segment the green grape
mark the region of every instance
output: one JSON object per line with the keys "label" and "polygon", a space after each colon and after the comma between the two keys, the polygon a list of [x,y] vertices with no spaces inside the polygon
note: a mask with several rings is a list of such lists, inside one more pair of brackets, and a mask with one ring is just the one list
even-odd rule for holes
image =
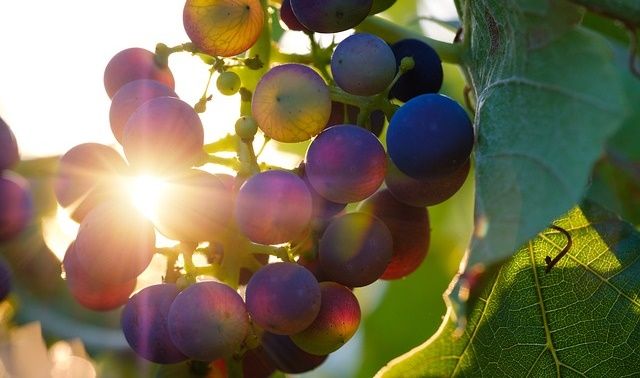
{"label": "green grape", "polygon": [[229,96],[236,94],[239,90],[241,85],[241,80],[238,74],[230,71],[226,71],[221,73],[218,78],[216,82],[216,86],[220,93],[224,95]]}
{"label": "green grape", "polygon": [[256,133],[258,129],[258,125],[254,118],[250,116],[242,116],[235,122],[235,134],[243,140],[252,140]]}

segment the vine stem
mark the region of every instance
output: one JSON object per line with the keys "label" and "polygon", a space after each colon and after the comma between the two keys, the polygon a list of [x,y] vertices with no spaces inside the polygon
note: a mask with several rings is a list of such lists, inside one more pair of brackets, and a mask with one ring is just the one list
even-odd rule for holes
{"label": "vine stem", "polygon": [[463,45],[457,44],[453,44],[440,41],[433,39],[377,16],[371,16],[364,20],[360,25],[356,27],[356,31],[362,32],[366,32],[378,35],[389,43],[394,43],[402,39],[411,38],[421,40],[428,44],[435,49],[441,59],[446,62],[456,64],[461,64],[464,50]]}

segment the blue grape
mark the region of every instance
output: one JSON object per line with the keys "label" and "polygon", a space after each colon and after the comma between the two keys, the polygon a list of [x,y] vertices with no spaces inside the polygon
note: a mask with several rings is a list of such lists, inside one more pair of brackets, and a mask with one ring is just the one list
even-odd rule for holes
{"label": "blue grape", "polygon": [[331,201],[341,203],[357,202],[366,198],[375,192],[383,182],[386,168],[386,155],[383,147],[379,140],[369,131],[354,125],[336,125],[325,130],[312,141],[306,153],[305,173],[314,189],[322,196]]}
{"label": "blue grape", "polygon": [[6,170],[0,174],[0,242],[9,240],[15,237],[24,230],[31,220],[34,212],[34,205],[28,181],[21,176],[10,171]]}
{"label": "blue grape", "polygon": [[399,108],[391,119],[387,132],[387,142],[388,154],[398,169],[411,177],[418,179],[424,179],[451,173],[464,165],[469,158],[474,142],[474,134],[471,122],[465,111],[457,102],[446,96],[437,94],[425,94],[412,99]]}
{"label": "blue grape", "polygon": [[255,323],[269,332],[278,334],[291,335],[301,331],[310,325],[317,315],[320,308],[321,292],[317,281],[311,272],[302,266],[294,263],[284,262],[267,264],[254,274],[247,285],[246,292],[247,309]]}
{"label": "blue grape", "polygon": [[396,61],[393,53],[387,43],[377,36],[366,33],[358,33],[348,37],[336,46],[331,59],[331,70],[335,81],[338,86],[349,93],[362,96],[370,96],[381,92],[391,84],[396,72]]}
{"label": "blue grape", "polygon": [[378,192],[361,203],[357,211],[369,213],[381,220],[388,228],[391,233],[393,244],[393,254],[389,263],[380,278],[388,280],[397,279],[407,276],[416,270],[424,260],[428,251],[430,239],[430,223],[427,209],[423,207],[413,207],[400,202],[386,189]]}
{"label": "blue grape", "polygon": [[0,119],[0,170],[9,169],[13,167],[17,164],[20,159],[18,145],[15,136],[9,127],[1,117]]}
{"label": "blue grape", "polygon": [[291,7],[297,19],[308,29],[314,32],[325,33],[333,33],[343,31],[352,28],[356,26],[367,17],[372,6],[372,0],[326,0],[322,1],[312,0],[291,0]]}
{"label": "blue grape", "polygon": [[264,332],[261,338],[261,344],[265,353],[277,368],[279,370],[285,373],[294,374],[298,374],[310,371],[321,365],[326,360],[327,356],[319,356],[308,353],[301,349],[291,340],[289,336],[275,334],[268,332]]}
{"label": "blue grape", "polygon": [[177,97],[174,91],[164,83],[154,80],[142,79],[127,83],[120,88],[115,94],[112,99],[109,114],[111,129],[117,141],[122,144],[124,129],[126,123],[136,109],[145,102],[153,98],[166,96],[173,97]]}
{"label": "blue grape", "polygon": [[179,294],[172,303],[168,317],[168,325],[171,338],[180,351],[192,359],[203,361],[211,361],[219,358],[228,357],[238,350],[245,338],[249,330],[249,320],[243,300],[237,292],[224,284],[212,281],[206,281],[193,284]]}
{"label": "blue grape", "polygon": [[386,225],[377,217],[361,212],[354,212],[337,217],[329,224],[319,241],[318,262],[324,279],[340,283],[349,287],[359,287],[368,285],[380,278],[386,269],[391,259],[393,249],[392,236]]}
{"label": "blue grape", "polygon": [[291,172],[279,170],[273,170],[257,174],[248,179],[242,186],[237,194],[235,212],[236,221],[241,232],[254,242],[262,244],[278,244],[291,241],[304,231],[311,219],[312,205],[311,196],[303,180]]}
{"label": "blue grape", "polygon": [[443,71],[440,59],[435,50],[427,44],[419,40],[413,39],[405,39],[395,43],[391,47],[398,67],[403,57],[412,57],[415,63],[413,69],[406,72],[398,79],[392,88],[390,94],[393,97],[405,102],[419,95],[429,93],[435,93],[440,90],[443,80]]}
{"label": "blue grape", "polygon": [[155,60],[155,54],[145,49],[139,48],[128,48],[117,53],[108,63],[105,69],[104,76],[104,84],[109,98],[113,97],[120,87],[131,81],[142,79],[147,79],[156,80],[163,83],[173,90],[175,87],[174,77],[168,67],[160,67]]}
{"label": "blue grape", "polygon": [[168,323],[168,319],[171,306],[179,292],[175,284],[158,284],[145,288],[130,298],[122,312],[121,319],[121,324],[125,338],[133,350],[142,357],[153,362],[165,364],[177,363],[188,359],[176,346],[171,339]]}

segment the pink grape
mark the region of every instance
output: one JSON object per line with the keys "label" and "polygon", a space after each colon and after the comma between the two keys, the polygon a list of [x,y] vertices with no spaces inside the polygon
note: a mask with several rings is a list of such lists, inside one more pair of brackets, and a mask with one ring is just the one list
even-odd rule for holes
{"label": "pink grape", "polygon": [[155,54],[143,48],[129,48],[121,51],[111,58],[105,69],[104,76],[104,84],[109,98],[113,97],[120,87],[129,82],[141,79],[150,79],[159,81],[165,84],[173,90],[175,86],[174,78],[169,68],[160,67],[155,60]]}

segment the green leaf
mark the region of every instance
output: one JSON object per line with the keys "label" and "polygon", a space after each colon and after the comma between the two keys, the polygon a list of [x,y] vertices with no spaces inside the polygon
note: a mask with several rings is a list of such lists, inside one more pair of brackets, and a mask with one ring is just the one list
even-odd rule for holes
{"label": "green leaf", "polygon": [[[602,151],[605,141],[620,125],[628,109],[611,49],[604,38],[575,24],[580,20],[582,9],[559,0],[520,0],[507,3],[495,0],[467,1],[465,8],[465,26],[471,28],[470,49],[465,61],[477,98],[475,125],[477,136],[475,151],[476,167],[476,224],[468,260],[467,273],[498,263],[509,257],[519,246],[545,228],[549,223],[579,202],[585,191],[592,166]],[[456,310],[458,316],[464,316],[464,302],[454,290],[451,299],[462,307]]]}
{"label": "green leaf", "polygon": [[618,19],[626,23],[634,25],[640,25],[640,3],[636,0],[571,0],[574,2],[580,4],[597,13],[600,13],[612,18]]}
{"label": "green leaf", "polygon": [[504,265],[492,273],[479,293],[471,293],[475,300],[464,332],[459,335],[450,311],[440,330],[428,341],[408,354],[393,361],[378,374],[382,377],[507,376],[568,376],[619,377],[637,374],[640,362],[640,233],[631,225],[622,221],[615,215],[592,203],[586,203],[581,207],[575,208],[554,224],[569,232],[572,244],[568,252],[549,272],[545,272],[545,256],[555,257],[567,244],[567,239],[561,232],[549,229],[527,243]]}

